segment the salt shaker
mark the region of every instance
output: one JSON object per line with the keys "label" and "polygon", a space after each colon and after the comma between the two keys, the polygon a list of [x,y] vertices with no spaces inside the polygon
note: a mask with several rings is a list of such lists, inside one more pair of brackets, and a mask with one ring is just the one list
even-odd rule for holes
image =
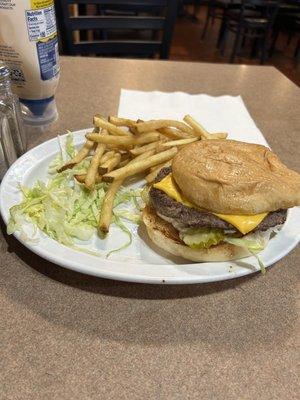
{"label": "salt shaker", "polygon": [[20,106],[18,98],[12,93],[10,77],[10,71],[4,63],[0,61],[0,181],[2,179],[9,166],[21,155],[26,151],[26,141],[25,132],[23,127]]}

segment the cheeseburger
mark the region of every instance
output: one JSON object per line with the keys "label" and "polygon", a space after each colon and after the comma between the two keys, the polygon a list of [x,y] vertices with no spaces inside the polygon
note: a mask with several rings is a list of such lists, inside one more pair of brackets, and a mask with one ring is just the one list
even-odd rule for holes
{"label": "cheeseburger", "polygon": [[158,246],[171,254],[195,261],[221,261],[237,259],[257,253],[266,246],[271,236],[281,228],[287,217],[287,209],[300,204],[300,175],[286,167],[270,149],[261,145],[247,143],[231,140],[202,140],[186,146],[179,151],[174,158],[171,167],[161,169],[149,192],[149,201],[143,212],[143,220],[150,238]]}

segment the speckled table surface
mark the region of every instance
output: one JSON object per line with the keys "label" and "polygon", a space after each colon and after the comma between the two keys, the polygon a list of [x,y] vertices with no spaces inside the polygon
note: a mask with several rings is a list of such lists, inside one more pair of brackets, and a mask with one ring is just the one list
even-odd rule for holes
{"label": "speckled table surface", "polygon": [[[82,275],[56,266],[34,255],[15,240],[5,234],[5,228],[1,222],[0,255],[0,344],[1,359],[0,400],[131,399],[271,399],[296,399],[300,398],[299,375],[299,278],[300,246],[269,270],[265,276],[258,274],[237,280],[211,284],[184,286],[157,286],[122,283]],[[300,171],[300,90],[273,67],[169,62],[75,58],[61,57],[62,72],[57,97],[59,120],[41,135],[31,134],[29,139],[31,147],[66,129],[80,129],[91,125],[91,116],[98,111],[104,114],[116,113],[121,88],[146,90],[179,91],[216,95],[241,94],[251,115],[273,149],[290,168]]]}

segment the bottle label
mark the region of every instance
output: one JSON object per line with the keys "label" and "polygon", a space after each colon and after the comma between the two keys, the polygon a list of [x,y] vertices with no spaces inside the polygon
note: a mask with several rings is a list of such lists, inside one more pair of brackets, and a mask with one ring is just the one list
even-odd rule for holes
{"label": "bottle label", "polygon": [[59,71],[58,56],[58,44],[57,35],[45,41],[39,41],[36,43],[39,62],[41,75],[41,80],[48,80],[56,76]]}
{"label": "bottle label", "polygon": [[35,99],[43,96],[46,98],[52,96],[58,82],[59,68],[58,43],[54,4],[54,0],[0,0],[0,59],[4,60],[10,69],[14,90],[21,97],[27,99]]}
{"label": "bottle label", "polygon": [[53,0],[30,0],[31,8],[32,9],[39,9],[48,7],[52,5],[53,7]]}
{"label": "bottle label", "polygon": [[52,6],[46,7],[46,8],[27,10],[25,12],[29,38],[30,41],[34,41],[46,38],[56,33],[56,26],[55,13],[53,3]]}
{"label": "bottle label", "polygon": [[56,76],[59,72],[58,55],[58,45],[56,24],[54,4],[53,0],[31,0],[31,9],[25,11],[29,40],[36,42],[37,53],[40,69],[41,80],[49,80]]}

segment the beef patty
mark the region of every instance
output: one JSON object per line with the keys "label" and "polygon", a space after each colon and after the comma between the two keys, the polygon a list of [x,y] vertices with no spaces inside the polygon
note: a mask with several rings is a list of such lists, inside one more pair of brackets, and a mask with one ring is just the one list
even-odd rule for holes
{"label": "beef patty", "polygon": [[[184,205],[170,198],[167,194],[160,190],[152,187],[149,193],[152,205],[158,214],[174,220],[178,223],[183,225],[186,227],[204,227],[217,228],[227,230],[236,230],[236,228],[227,222],[208,212],[202,212]],[[274,212],[270,212],[264,219],[253,231],[260,230],[264,231],[274,226],[283,224],[286,220],[287,214],[287,210],[279,210]],[[155,180],[156,183],[161,180],[171,172],[171,167],[166,167],[160,171]]]}

